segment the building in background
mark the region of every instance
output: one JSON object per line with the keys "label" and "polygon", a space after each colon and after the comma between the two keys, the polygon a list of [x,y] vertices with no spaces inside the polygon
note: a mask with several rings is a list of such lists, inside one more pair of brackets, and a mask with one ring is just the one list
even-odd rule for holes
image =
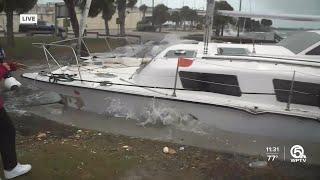
{"label": "building in background", "polygon": [[[51,24],[55,24],[55,4],[53,3],[49,3],[45,4],[38,4],[31,10],[27,13],[33,14],[37,14],[39,20],[45,21]],[[126,28],[129,29],[135,29],[137,24],[137,22],[141,20],[143,15],[141,11],[139,11],[139,8],[135,7],[133,8],[129,8],[127,9],[126,20]],[[105,27],[104,26],[104,21],[101,16],[101,14],[100,13],[97,17],[93,18],[89,17],[87,23],[87,28],[86,26],[87,31],[104,31]],[[118,17],[118,13],[116,12],[113,17],[109,22],[109,26],[111,31],[116,33],[118,29],[118,25],[116,24],[116,20]],[[2,31],[6,29],[6,17],[5,13],[1,13],[0,16],[0,30]],[[14,22],[14,32],[18,32],[19,28],[19,15],[15,13],[13,18]],[[59,19],[58,21],[58,25],[62,27],[63,27],[63,19]],[[78,9],[76,9],[78,18],[80,18],[82,12]],[[146,14],[147,16],[151,16],[151,7],[147,12]],[[73,31],[72,30],[71,24],[68,28],[69,31]]]}

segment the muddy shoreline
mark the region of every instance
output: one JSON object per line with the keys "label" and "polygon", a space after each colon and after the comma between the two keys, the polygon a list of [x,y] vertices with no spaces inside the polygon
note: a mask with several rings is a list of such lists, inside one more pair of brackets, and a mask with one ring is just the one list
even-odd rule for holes
{"label": "muddy shoreline", "polygon": [[[184,146],[176,144],[129,137],[88,130],[60,124],[29,113],[18,114],[16,113],[10,113],[16,127],[17,133],[17,141],[18,155],[21,162],[29,162],[33,165],[33,169],[31,173],[18,179],[133,179],[319,179],[320,175],[318,171],[319,166],[299,165],[276,161],[268,164],[267,166],[260,168],[250,168],[248,163],[264,159],[261,157],[253,157],[224,153],[188,146]],[[176,150],[176,154],[166,154],[162,152],[165,145]]]}

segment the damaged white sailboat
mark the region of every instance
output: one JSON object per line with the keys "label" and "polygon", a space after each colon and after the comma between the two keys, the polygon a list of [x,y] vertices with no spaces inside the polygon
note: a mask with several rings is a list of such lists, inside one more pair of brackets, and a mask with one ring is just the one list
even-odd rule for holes
{"label": "damaged white sailboat", "polygon": [[[201,126],[208,128],[212,127],[228,131],[254,135],[259,135],[301,140],[320,143],[320,61],[307,56],[296,56],[285,53],[294,51],[281,47],[284,51],[279,51],[276,47],[270,46],[268,50],[278,52],[272,56],[262,55],[257,56],[257,46],[241,46],[230,44],[213,44],[207,39],[206,43],[194,44],[182,44],[169,47],[159,54],[147,64],[139,66],[123,66],[106,61],[99,64],[88,61],[74,65],[65,66],[50,72],[42,72],[26,73],[21,76],[30,80],[43,89],[57,92],[63,96],[66,104],[84,110],[102,114],[125,115],[135,119],[146,118],[150,112],[156,109],[170,109],[179,114],[180,118],[190,118],[195,121]],[[314,37],[318,36],[319,40],[305,48],[318,48],[320,41],[320,32],[311,32]]]}
{"label": "damaged white sailboat", "polygon": [[[114,113],[125,112],[137,118],[141,118],[147,109],[154,108],[169,108],[186,115],[190,115],[208,127],[213,126],[224,130],[244,133],[307,139],[319,142],[320,114],[320,80],[319,76],[320,70],[320,63],[316,61],[295,58],[289,59],[279,59],[267,57],[256,57],[248,55],[225,55],[201,58],[197,58],[192,50],[187,50],[193,45],[178,45],[169,48],[162,52],[147,65],[139,67],[121,67],[117,64],[107,64],[95,65],[90,63],[83,65],[66,66],[52,72],[32,73],[24,73],[24,77],[36,82],[37,86],[50,91],[55,91],[69,98],[67,104],[75,106],[84,110],[100,113]],[[178,52],[183,54],[189,59],[182,59],[178,62]],[[178,46],[185,51],[173,51],[172,49]],[[179,71],[176,76],[177,66]]]}

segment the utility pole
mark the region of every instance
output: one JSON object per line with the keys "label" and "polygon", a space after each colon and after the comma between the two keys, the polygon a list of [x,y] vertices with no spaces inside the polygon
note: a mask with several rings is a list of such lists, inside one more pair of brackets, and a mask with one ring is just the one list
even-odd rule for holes
{"label": "utility pole", "polygon": [[[240,35],[240,23],[239,25],[240,21],[239,23],[240,16],[238,19],[237,26],[237,37],[241,36]],[[242,9],[242,0],[240,0],[239,11],[243,10]]]}

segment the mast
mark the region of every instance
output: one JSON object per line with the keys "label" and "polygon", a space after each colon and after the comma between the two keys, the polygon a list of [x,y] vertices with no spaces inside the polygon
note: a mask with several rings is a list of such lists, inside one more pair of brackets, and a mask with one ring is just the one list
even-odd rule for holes
{"label": "mast", "polygon": [[155,0],[152,0],[152,25],[154,29],[154,7],[155,9],[154,5],[155,7],[154,1]]}
{"label": "mast", "polygon": [[212,34],[213,22],[214,14],[215,0],[207,0],[206,18],[205,20],[204,37],[204,55],[207,55],[208,51],[208,46],[211,41]]}
{"label": "mast", "polygon": [[[238,17],[237,28],[237,37],[241,36],[240,35],[240,23],[239,25],[240,22]],[[242,9],[242,0],[240,0],[239,11],[240,13]]]}
{"label": "mast", "polygon": [[85,28],[87,23],[87,19],[91,4],[92,0],[86,0],[86,2],[84,10],[83,9],[82,14],[79,25],[79,29],[78,46],[78,57],[80,60],[81,52],[81,43]]}

